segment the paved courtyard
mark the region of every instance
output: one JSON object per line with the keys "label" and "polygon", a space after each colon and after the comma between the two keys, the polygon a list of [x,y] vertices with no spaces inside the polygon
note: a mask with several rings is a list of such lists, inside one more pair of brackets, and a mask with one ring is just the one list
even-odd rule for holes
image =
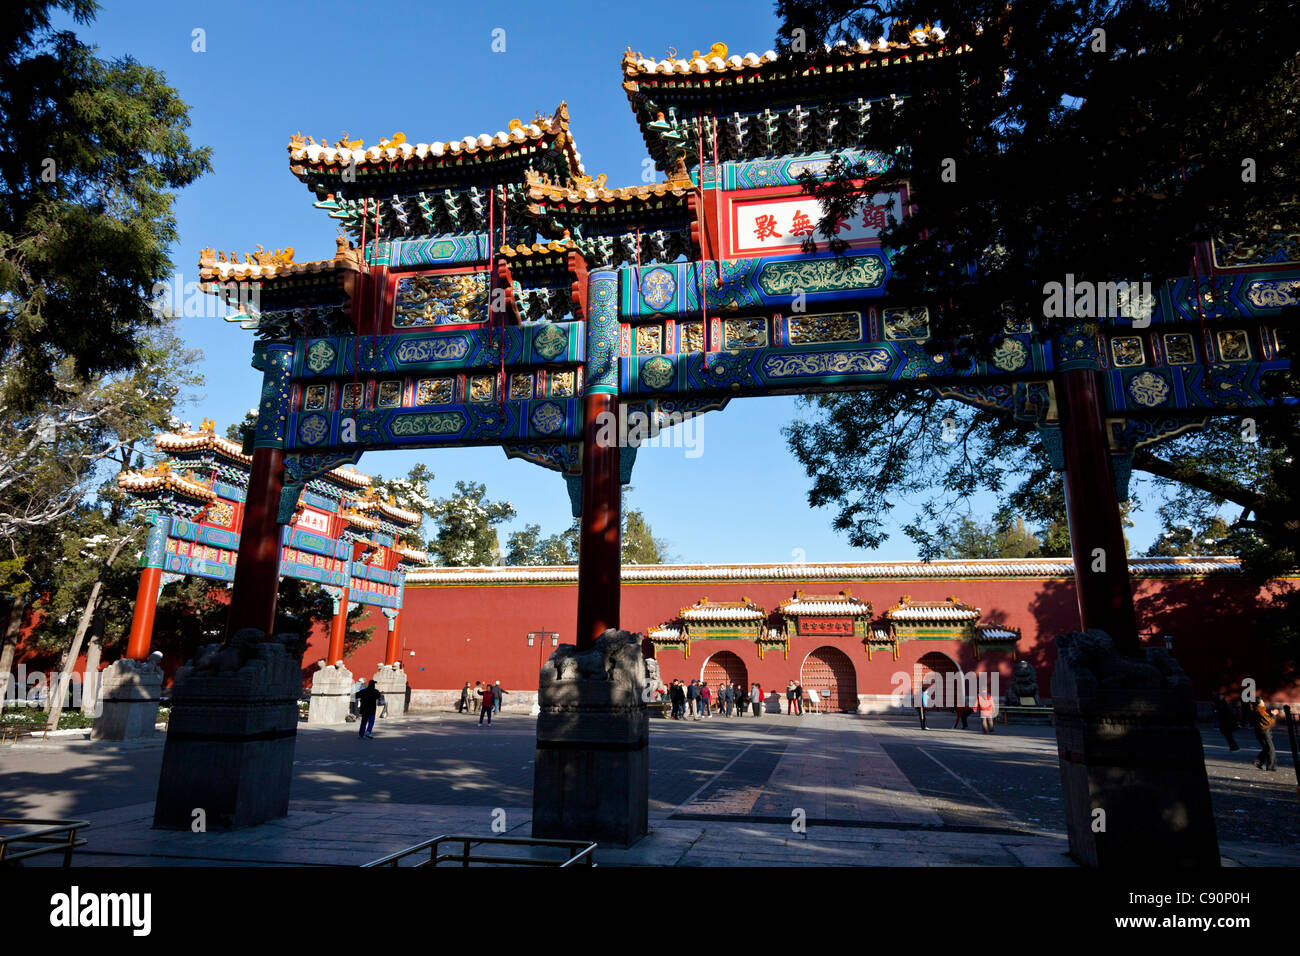
{"label": "paved courtyard", "polygon": [[[651,722],[650,837],[628,851],[602,847],[596,856],[601,865],[1068,865],[1053,730],[1046,726],[1000,726],[994,736],[949,728],[937,713],[927,733],[905,718],[826,715]],[[446,832],[492,835],[494,823],[511,835],[529,835],[535,722],[512,714],[481,730],[472,718],[448,714],[381,721],[374,740],[358,740],[354,726],[299,729],[289,818],[234,833],[161,832],[150,829],[163,740],[108,746],[74,738],[4,745],[0,752],[0,814],[89,819],[88,846],[74,857],[78,865],[358,864]],[[1300,861],[1300,808],[1285,734],[1279,740],[1279,770],[1270,774],[1252,767],[1253,749],[1229,753],[1221,738],[1207,732],[1204,739],[1224,863],[1242,865],[1293,865]]]}

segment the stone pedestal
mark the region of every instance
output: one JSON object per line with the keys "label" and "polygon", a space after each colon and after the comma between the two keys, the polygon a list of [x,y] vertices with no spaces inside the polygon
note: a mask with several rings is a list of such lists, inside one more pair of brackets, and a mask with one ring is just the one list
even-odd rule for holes
{"label": "stone pedestal", "polygon": [[1071,856],[1084,865],[1099,867],[1219,866],[1219,853],[1201,739],[1195,723],[1195,706],[1190,681],[1166,649],[1147,648],[1144,661],[1116,654],[1109,636],[1102,631],[1057,635],[1058,658],[1051,682]]}
{"label": "stone pedestal", "polygon": [[212,644],[201,649],[193,662],[177,672],[170,722],[165,744],[154,821],[156,828],[195,829],[201,820],[206,830],[226,830],[250,826],[287,815],[301,686],[300,652],[289,651],[297,637],[261,641],[262,632],[248,628],[237,633],[228,645]]}
{"label": "stone pedestal", "polygon": [[560,645],[541,671],[533,807],[532,836],[539,838],[573,838],[626,847],[634,844],[648,833],[648,717],[643,697],[645,689],[658,683],[657,663],[643,659],[638,635],[609,629],[588,651],[579,653],[573,645]]}
{"label": "stone pedestal", "polygon": [[376,687],[383,695],[387,708],[380,707],[380,714],[390,718],[405,716],[408,708],[408,684],[406,675],[399,664],[380,664],[374,676]]}
{"label": "stone pedestal", "polygon": [[308,722],[312,724],[344,724],[350,712],[350,705],[355,679],[351,672],[342,664],[324,664],[312,676],[312,690],[309,702]]}
{"label": "stone pedestal", "polygon": [[100,698],[91,733],[91,740],[118,741],[154,737],[164,674],[153,660],[143,661],[124,659],[112,663],[99,674]]}

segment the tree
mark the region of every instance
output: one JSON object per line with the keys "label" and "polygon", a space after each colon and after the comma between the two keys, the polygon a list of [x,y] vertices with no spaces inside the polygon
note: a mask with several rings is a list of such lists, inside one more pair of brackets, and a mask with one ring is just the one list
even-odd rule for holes
{"label": "tree", "polygon": [[[1192,249],[1216,237],[1268,249],[1297,230],[1300,82],[1294,39],[1300,7],[1276,0],[1242,6],[1218,0],[1103,0],[1076,2],[779,0],[783,49],[811,61],[825,56],[821,43],[884,36],[904,41],[922,23],[942,29],[946,46],[970,48],[910,74],[910,86],[895,106],[872,109],[864,146],[893,158],[889,170],[872,180],[845,155],[835,161],[825,184],[805,177],[805,189],[824,203],[818,235],[836,249],[832,224],[906,183],[914,208],[893,211],[880,238],[892,256],[891,297],[930,306],[930,348],[950,354],[959,368],[998,345],[1009,318],[1031,317],[1040,336],[1052,336],[1067,320],[1050,315],[1047,283],[1066,280],[1161,282],[1193,272]],[[1045,529],[1061,526],[1059,482],[1049,471],[1032,429],[920,392],[882,392],[818,398],[819,420],[792,425],[787,439],[814,480],[809,503],[841,505],[835,523],[857,545],[874,546],[884,539],[884,516],[899,495],[930,492],[907,529],[925,556],[936,553],[938,530],[956,500],[980,488],[1000,495],[1004,510],[1031,499]],[[1233,422],[1135,450],[1133,468],[1159,478],[1200,509],[1230,502],[1243,508],[1231,535],[1248,571],[1263,580],[1300,554],[1293,493],[1300,428],[1294,408],[1259,412],[1256,441],[1243,442]],[[1242,455],[1261,452],[1268,472],[1242,469]],[[1274,395],[1297,395],[1295,376],[1269,384]],[[940,446],[943,419],[953,419],[947,453]],[[1012,487],[1004,479],[1011,471],[1033,476]]]}
{"label": "tree", "polygon": [[439,564],[446,566],[486,566],[496,564],[502,555],[495,526],[515,516],[515,509],[509,502],[493,502],[486,499],[486,486],[480,483],[457,481],[455,495],[434,500],[430,513],[438,527],[437,535],[427,542],[427,549]]}
{"label": "tree", "polygon": [[436,516],[435,500],[429,496],[428,485],[436,476],[422,463],[418,463],[411,469],[406,478],[386,479],[378,475],[374,476],[372,485],[381,496],[391,499],[397,506],[420,515],[421,523],[403,531],[399,540],[420,549],[424,547],[424,522]]}
{"label": "tree", "polygon": [[0,36],[0,356],[5,373],[1,400],[6,408],[32,410],[59,389],[138,366],[144,333],[161,323],[151,304],[173,270],[167,249],[179,238],[172,209],[173,192],[210,170],[210,149],[192,147],[187,136],[188,109],[160,73],[129,58],[102,60],[70,31],[54,30],[50,19],[60,11],[87,25],[97,9],[92,0],[34,0],[8,12],[6,26]]}
{"label": "tree", "polygon": [[964,516],[948,534],[942,552],[944,559],[982,559],[1035,557],[1040,555],[1041,543],[1038,537],[1031,532],[1022,518],[1016,518],[1012,523],[1005,525],[994,523],[982,524],[969,516]]}
{"label": "tree", "polygon": [[627,496],[633,489],[630,485],[623,488],[623,498],[621,540],[621,559],[623,564],[662,564],[669,560],[667,545],[662,539],[654,537],[651,527],[640,510],[627,507]]}

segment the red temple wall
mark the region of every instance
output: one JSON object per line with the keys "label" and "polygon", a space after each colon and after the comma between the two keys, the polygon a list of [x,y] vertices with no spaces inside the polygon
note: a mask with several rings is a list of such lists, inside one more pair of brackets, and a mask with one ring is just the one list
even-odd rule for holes
{"label": "red temple wall", "polygon": [[[512,583],[477,585],[407,585],[401,620],[402,661],[413,689],[459,689],[466,680],[500,681],[508,689],[535,690],[539,663],[551,648],[526,645],[529,631],[557,631],[563,644],[574,641],[577,585]],[[1079,627],[1074,587],[1069,579],[953,579],[925,580],[909,579],[829,583],[825,581],[627,583],[622,587],[622,623],[626,629],[643,632],[679,616],[680,609],[706,597],[715,601],[751,600],[771,613],[798,588],[813,596],[850,588],[854,597],[871,602],[876,619],[906,594],[916,601],[942,601],[950,596],[982,609],[982,620],[1022,629],[1017,655],[1036,666],[1041,693],[1049,698],[1055,634]],[[1198,698],[1252,676],[1265,693],[1300,699],[1300,685],[1255,634],[1254,623],[1261,593],[1238,575],[1203,578],[1136,578],[1135,596],[1144,642],[1158,646],[1171,634],[1174,653],[1193,679]],[[732,651],[745,662],[750,682],[757,680],[767,689],[783,689],[788,679],[799,679],[801,662],[815,648],[828,645],[842,649],[853,662],[861,693],[888,695],[894,688],[892,674],[908,671],[924,653],[944,652],[965,671],[997,668],[1006,680],[1012,660],[1008,651],[984,650],[978,663],[969,642],[913,640],[903,642],[896,662],[888,649],[873,651],[870,662],[860,639],[793,637],[787,661],[780,648],[766,650],[762,661],[752,640],[692,641],[689,660],[679,649],[661,649],[658,655],[664,679],[699,677],[709,655],[720,650]],[[388,622],[374,609],[362,621],[376,626],[371,640],[347,660],[357,675],[373,674],[384,653]],[[324,641],[316,638],[303,661],[311,665],[324,654]]]}

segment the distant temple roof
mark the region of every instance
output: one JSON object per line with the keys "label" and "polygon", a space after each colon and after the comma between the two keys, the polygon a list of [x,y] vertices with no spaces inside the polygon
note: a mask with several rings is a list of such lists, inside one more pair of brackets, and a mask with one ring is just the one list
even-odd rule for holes
{"label": "distant temple roof", "polygon": [[[928,562],[871,562],[824,564],[686,565],[624,565],[621,578],[626,582],[683,582],[859,580],[994,579],[1067,579],[1073,577],[1073,563],[1067,559],[1053,558],[1024,559],[950,560]],[[406,584],[445,585],[540,584],[577,583],[577,566],[499,566],[491,567],[433,567],[411,572]],[[1191,557],[1129,558],[1130,573],[1137,577],[1197,577],[1240,573],[1240,561],[1234,557],[1198,556]]]}

